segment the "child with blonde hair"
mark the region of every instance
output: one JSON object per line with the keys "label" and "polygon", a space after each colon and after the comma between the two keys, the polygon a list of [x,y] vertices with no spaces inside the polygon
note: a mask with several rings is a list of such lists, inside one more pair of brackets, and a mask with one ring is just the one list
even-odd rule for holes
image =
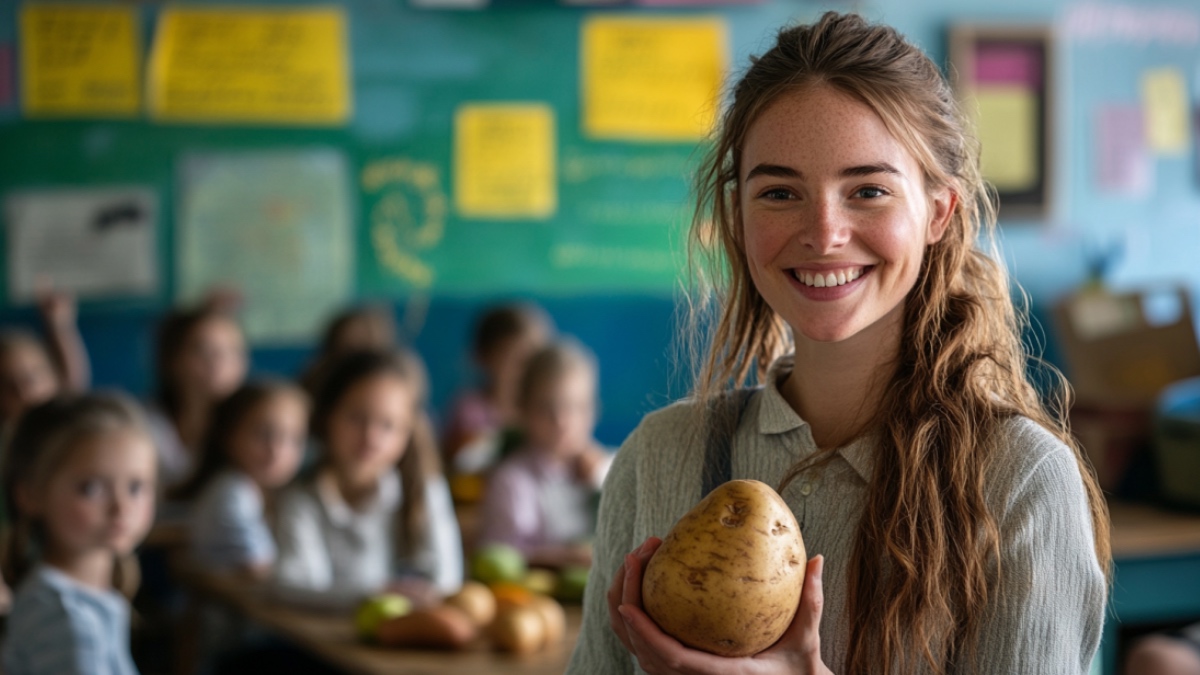
{"label": "child with blonde hair", "polygon": [[82,673],[125,675],[137,672],[129,651],[129,601],[138,583],[137,565],[131,554],[151,526],[155,508],[156,452],[139,410],[125,397],[112,394],[91,394],[51,400],[25,413],[14,434],[2,472],[5,504],[12,520],[3,537],[2,567],[5,578],[16,589],[0,659],[7,675]]}

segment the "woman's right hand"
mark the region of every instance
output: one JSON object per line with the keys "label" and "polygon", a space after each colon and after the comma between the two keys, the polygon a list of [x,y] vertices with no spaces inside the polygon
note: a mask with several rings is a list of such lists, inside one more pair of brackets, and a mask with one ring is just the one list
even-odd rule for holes
{"label": "woman's right hand", "polygon": [[823,606],[822,575],[824,561],[822,555],[809,560],[799,607],[791,625],[773,646],[756,655],[742,658],[728,658],[689,648],[662,631],[643,610],[641,600],[642,578],[646,564],[662,542],[656,538],[649,538],[626,558],[616,574],[607,594],[611,628],[624,645],[637,659],[640,667],[651,675],[726,675],[733,673],[808,675],[831,675],[831,671],[821,662],[819,626]]}

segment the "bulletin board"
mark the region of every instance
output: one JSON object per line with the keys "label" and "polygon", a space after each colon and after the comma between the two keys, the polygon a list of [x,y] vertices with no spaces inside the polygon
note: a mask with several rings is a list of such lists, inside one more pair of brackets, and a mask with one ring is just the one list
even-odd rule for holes
{"label": "bulletin board", "polygon": [[984,178],[994,186],[998,195],[1001,218],[1046,220],[1053,212],[1054,140],[1054,47],[1052,30],[1047,26],[1019,26],[960,24],[951,28],[950,59],[955,85],[981,144],[981,168]]}
{"label": "bulletin board", "polygon": [[[136,11],[148,85],[140,112],[117,117],[0,115],[0,192],[56,186],[138,186],[158,195],[159,294],[130,300],[164,304],[180,297],[178,229],[190,188],[184,168],[195,155],[247,156],[284,152],[341,154],[350,201],[353,295],[397,299],[416,293],[470,298],[508,294],[647,293],[668,297],[677,289],[686,261],[686,231],[691,219],[691,174],[703,151],[703,135],[716,117],[717,100],[696,121],[654,130],[645,124],[702,83],[690,75],[698,62],[707,79],[739,64],[762,36],[795,16],[794,8],[772,5],[600,10],[563,6],[521,6],[469,11],[428,11],[405,3],[343,3],[351,87],[346,108],[292,124],[193,118],[168,107],[152,79],[162,64],[155,58],[156,25],[169,6],[111,4],[126,14]],[[656,63],[649,77],[614,85],[645,109],[632,114],[621,106],[588,118],[588,97],[603,88],[587,81],[596,73],[608,87],[625,67],[620,58]],[[648,31],[638,43],[645,53],[613,57],[603,50],[646,26],[657,21],[668,30]],[[20,45],[19,4],[0,26],[0,54]],[[472,151],[475,157],[509,157],[513,162],[477,166],[466,179],[460,170]],[[488,125],[502,125],[504,134],[479,134]],[[670,61],[686,51],[689,62]],[[319,264],[302,273],[321,275]]]}

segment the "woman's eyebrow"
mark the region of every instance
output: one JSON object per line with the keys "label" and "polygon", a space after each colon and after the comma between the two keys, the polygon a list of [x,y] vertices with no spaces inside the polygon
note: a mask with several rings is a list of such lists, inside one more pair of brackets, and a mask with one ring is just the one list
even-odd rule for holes
{"label": "woman's eyebrow", "polygon": [[[804,175],[801,171],[788,166],[775,164],[762,163],[757,165],[748,172],[745,180],[748,181],[758,176],[765,176],[781,178],[794,178],[803,179]],[[876,163],[846,167],[839,172],[842,177],[859,177],[882,173],[900,175],[900,171],[886,161]]]}
{"label": "woman's eyebrow", "polygon": [[880,173],[900,175],[900,171],[890,164],[886,162],[879,162],[879,163],[847,167],[841,170],[840,174],[845,177],[860,177]]}
{"label": "woman's eyebrow", "polygon": [[803,178],[803,173],[789,166],[773,164],[762,163],[757,165],[749,171],[745,179],[748,181],[753,178],[761,175],[766,176],[784,178]]}

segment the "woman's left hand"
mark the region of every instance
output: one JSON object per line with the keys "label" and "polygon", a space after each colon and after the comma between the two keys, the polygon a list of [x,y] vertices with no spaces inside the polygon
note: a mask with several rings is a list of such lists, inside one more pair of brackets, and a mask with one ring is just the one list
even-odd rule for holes
{"label": "woman's left hand", "polygon": [[610,624],[620,640],[637,659],[640,667],[651,675],[729,675],[733,673],[805,675],[833,675],[820,659],[819,625],[823,603],[821,580],[824,559],[820,555],[809,561],[799,607],[791,625],[776,644],[756,655],[742,658],[727,658],[687,647],[661,630],[642,608],[641,589],[645,566],[662,541],[656,538],[650,538],[625,558],[625,562],[618,570],[608,594]]}

